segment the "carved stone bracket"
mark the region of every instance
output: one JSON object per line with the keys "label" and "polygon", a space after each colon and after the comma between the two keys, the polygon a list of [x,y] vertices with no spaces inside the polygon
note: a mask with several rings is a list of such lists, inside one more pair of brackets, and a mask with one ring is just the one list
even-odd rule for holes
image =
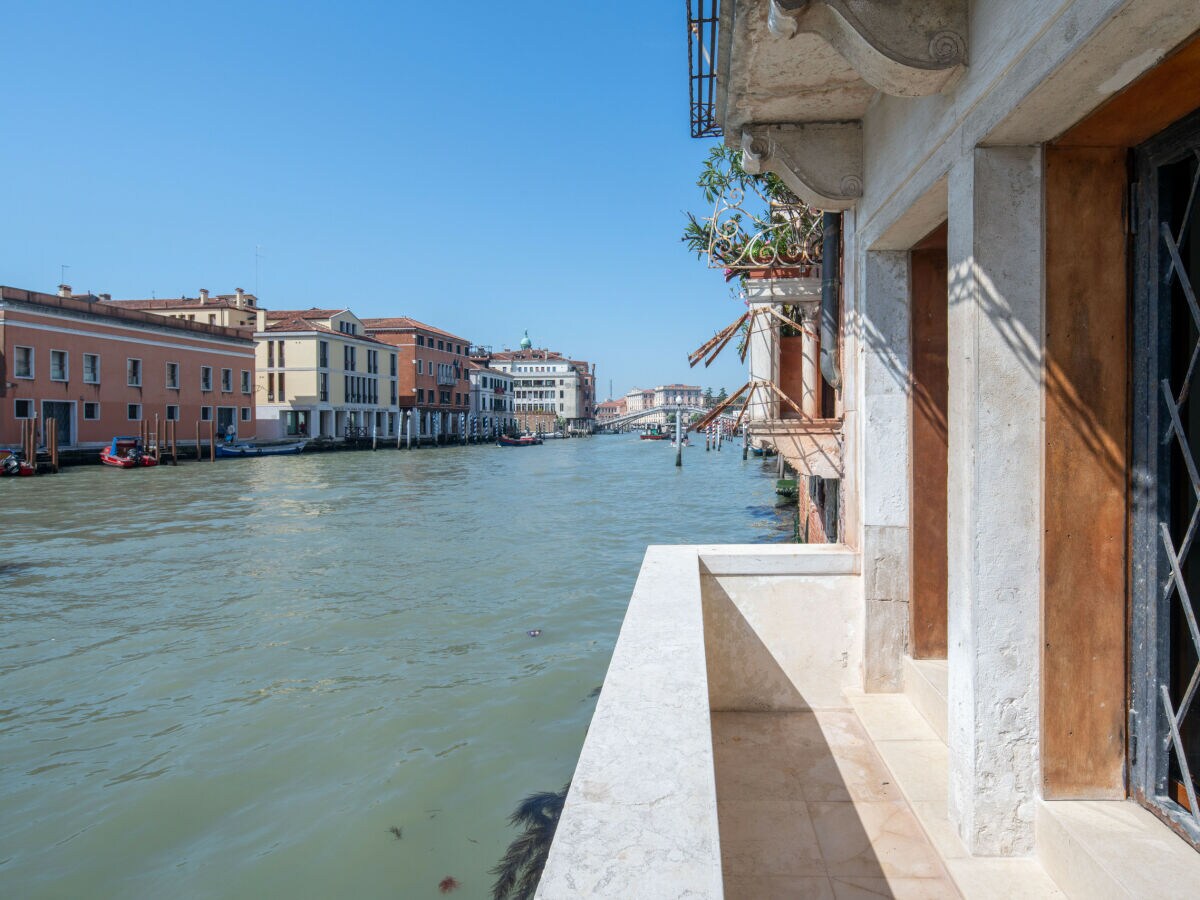
{"label": "carved stone bracket", "polygon": [[771,31],[787,40],[800,33],[814,33],[825,39],[867,82],[886,94],[914,97],[939,93],[967,64],[968,0],[785,0],[770,0],[768,21]]}
{"label": "carved stone bracket", "polygon": [[816,208],[831,211],[849,209],[863,194],[863,149],[861,124],[857,122],[841,123],[814,123],[750,126],[742,131],[742,166],[748,174],[760,174],[768,170],[778,175],[801,200]]}

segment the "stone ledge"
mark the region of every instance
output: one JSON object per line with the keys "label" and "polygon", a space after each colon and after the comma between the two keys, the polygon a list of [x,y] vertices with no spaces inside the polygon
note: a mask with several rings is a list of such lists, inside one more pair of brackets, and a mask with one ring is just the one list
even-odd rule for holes
{"label": "stone ledge", "polygon": [[536,896],[545,899],[580,896],[609,897],[722,898],[722,879],[697,548],[660,546],[648,548],[620,633]]}
{"label": "stone ledge", "polygon": [[1038,860],[1069,897],[1089,898],[1164,897],[1192,896],[1200,883],[1200,855],[1151,813],[1129,800],[1102,801],[1041,801],[1037,813]]}

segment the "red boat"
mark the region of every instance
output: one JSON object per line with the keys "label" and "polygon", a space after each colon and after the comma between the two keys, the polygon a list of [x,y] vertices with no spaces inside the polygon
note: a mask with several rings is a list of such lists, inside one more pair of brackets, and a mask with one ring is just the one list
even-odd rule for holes
{"label": "red boat", "polygon": [[13,477],[32,476],[36,474],[33,466],[26,461],[21,453],[17,451],[0,451],[4,455],[0,456],[0,476]]}
{"label": "red boat", "polygon": [[100,461],[107,465],[122,468],[132,468],[156,466],[158,461],[144,451],[140,439],[136,437],[114,437],[109,446],[100,451]]}
{"label": "red boat", "polygon": [[505,447],[519,447],[539,445],[543,443],[542,439],[535,436],[527,435],[516,438],[508,437],[502,435],[498,437],[498,446]]}

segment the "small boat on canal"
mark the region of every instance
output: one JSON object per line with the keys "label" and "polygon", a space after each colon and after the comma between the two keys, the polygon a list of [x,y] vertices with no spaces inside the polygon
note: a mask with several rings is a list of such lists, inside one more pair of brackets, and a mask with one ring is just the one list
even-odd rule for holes
{"label": "small boat on canal", "polygon": [[640,440],[667,440],[671,438],[671,435],[658,426],[651,426],[640,435]]}
{"label": "small boat on canal", "polygon": [[23,454],[19,451],[0,451],[0,477],[28,477],[36,474],[34,467],[25,460]]}
{"label": "small boat on canal", "polygon": [[262,446],[240,443],[217,444],[215,448],[215,454],[217,458],[244,458],[270,456],[293,455],[301,453],[307,444],[304,440],[297,443]]}
{"label": "small boat on canal", "polygon": [[515,438],[502,435],[498,437],[498,446],[503,447],[519,447],[539,445],[543,443],[541,438],[531,435],[525,435]]}
{"label": "small boat on canal", "polygon": [[156,466],[159,462],[153,457],[144,451],[140,438],[131,436],[118,436],[113,438],[109,446],[100,451],[100,459],[103,464],[125,469]]}

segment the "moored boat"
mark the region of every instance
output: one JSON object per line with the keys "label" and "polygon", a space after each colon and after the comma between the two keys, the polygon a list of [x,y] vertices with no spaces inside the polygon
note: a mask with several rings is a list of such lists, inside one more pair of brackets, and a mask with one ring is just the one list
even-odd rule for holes
{"label": "moored boat", "polygon": [[0,451],[0,477],[11,477],[32,476],[36,473],[34,467],[24,459],[23,454],[19,451]]}
{"label": "moored boat", "polygon": [[498,437],[498,446],[505,447],[518,447],[539,445],[543,443],[542,439],[535,436],[527,435],[515,438],[502,435]]}
{"label": "moored boat", "polygon": [[132,468],[156,466],[159,462],[144,450],[140,438],[131,436],[117,436],[112,439],[109,446],[100,451],[100,459],[103,464],[120,468]]}
{"label": "moored boat", "polygon": [[216,458],[242,458],[283,455],[294,455],[302,452],[307,444],[304,440],[296,443],[270,446],[260,446],[243,443],[229,444],[218,444],[215,449]]}

